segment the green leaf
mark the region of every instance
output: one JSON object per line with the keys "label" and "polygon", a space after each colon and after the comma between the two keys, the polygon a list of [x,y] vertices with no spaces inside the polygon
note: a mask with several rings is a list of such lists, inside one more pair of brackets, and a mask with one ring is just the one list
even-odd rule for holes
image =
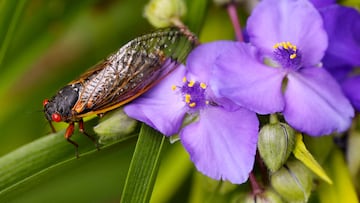
{"label": "green leaf", "polygon": [[296,135],[296,140],[295,147],[293,151],[294,156],[310,169],[313,172],[317,175],[323,180],[330,184],[332,184],[332,180],[328,177],[326,173],[318,163],[307,149],[302,139],[302,135],[299,133],[297,134]]}
{"label": "green leaf", "polygon": [[159,167],[161,154],[164,144],[165,137],[160,133],[145,124],[143,124],[141,129],[133,157],[130,166],[120,202],[134,203],[149,202]]}
{"label": "green leaf", "polygon": [[358,203],[359,201],[348,169],[342,153],[339,149],[335,148],[332,153],[326,163],[325,167],[329,172],[330,176],[334,182],[334,185],[322,184],[318,187],[317,191],[319,195],[319,199],[321,203],[333,203],[344,202]]}
{"label": "green leaf", "polygon": [[187,3],[188,9],[188,13],[186,17],[185,23],[192,32],[198,35],[199,35],[200,32],[204,22],[207,10],[208,2],[210,1],[206,0],[198,0],[194,1],[192,0],[188,0]]}
{"label": "green leaf", "polygon": [[166,152],[162,160],[157,179],[155,184],[153,193],[151,197],[151,201],[149,202],[158,203],[167,202],[171,202],[171,197],[174,197],[181,189],[182,184],[186,181],[189,175],[193,168],[193,165],[187,153],[180,142],[175,142],[177,143],[172,144]]}
{"label": "green leaf", "polygon": [[[44,173],[62,166],[67,163],[76,162],[77,160],[74,153],[75,151],[73,146],[64,140],[64,131],[60,131],[57,133],[48,135],[23,146],[12,152],[0,158],[0,202],[5,202],[3,200],[12,195],[18,191],[23,189],[23,185],[29,184],[31,185],[40,180],[45,181],[41,177]],[[79,144],[80,154],[80,160],[85,156],[96,153],[98,153],[93,143],[89,139],[82,135],[74,134],[73,139],[75,141]],[[100,152],[103,150],[120,142],[135,136],[132,131],[131,134],[122,137],[122,140],[119,140],[108,145],[102,146]]]}
{"label": "green leaf", "polygon": [[[133,138],[123,142],[118,142],[99,151],[94,151],[90,153],[84,154],[78,159],[74,159],[62,162],[39,172],[34,175],[24,179],[14,186],[1,193],[0,202],[13,203],[18,203],[25,202],[29,203],[46,202],[56,203],[73,202],[113,202],[120,199],[119,191],[123,186],[131,159],[131,155],[135,147],[136,141],[135,136]],[[73,146],[68,146],[71,150]],[[70,154],[73,155],[72,149]]]}

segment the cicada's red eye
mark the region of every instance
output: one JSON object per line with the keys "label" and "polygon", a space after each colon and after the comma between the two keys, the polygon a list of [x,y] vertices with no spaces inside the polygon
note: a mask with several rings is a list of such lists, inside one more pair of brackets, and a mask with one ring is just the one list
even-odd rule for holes
{"label": "cicada's red eye", "polygon": [[55,122],[59,122],[63,119],[61,119],[61,115],[58,113],[53,113],[51,116],[53,121]]}
{"label": "cicada's red eye", "polygon": [[44,108],[49,102],[49,100],[48,99],[44,99],[43,104]]}

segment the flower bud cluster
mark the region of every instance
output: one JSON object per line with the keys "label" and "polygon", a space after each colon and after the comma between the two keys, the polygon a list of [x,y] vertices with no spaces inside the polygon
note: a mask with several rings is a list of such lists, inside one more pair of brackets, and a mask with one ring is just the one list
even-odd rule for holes
{"label": "flower bud cluster", "polygon": [[161,28],[169,26],[174,25],[174,21],[177,21],[186,14],[186,6],[184,0],[151,0],[146,6],[144,10],[144,15],[152,25],[158,28]]}

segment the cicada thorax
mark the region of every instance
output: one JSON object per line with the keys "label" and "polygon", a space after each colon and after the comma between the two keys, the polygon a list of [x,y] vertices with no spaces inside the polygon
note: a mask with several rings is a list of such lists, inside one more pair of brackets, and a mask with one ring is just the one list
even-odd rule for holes
{"label": "cicada thorax", "polygon": [[44,101],[44,109],[46,117],[49,121],[64,121],[70,123],[65,135],[69,142],[76,146],[78,145],[69,139],[74,129],[74,122],[79,122],[80,129],[84,134],[88,136],[83,129],[82,117],[94,114],[101,114],[116,108],[136,98],[151,88],[172,71],[182,62],[184,61],[187,55],[194,46],[196,42],[196,37],[184,28],[167,28],[136,38],[128,43],[84,74],[78,79],[73,81],[63,88],[52,98]]}

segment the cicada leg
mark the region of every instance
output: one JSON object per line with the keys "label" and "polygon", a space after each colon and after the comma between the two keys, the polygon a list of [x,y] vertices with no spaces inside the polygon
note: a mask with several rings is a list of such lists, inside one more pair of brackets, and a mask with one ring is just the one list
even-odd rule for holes
{"label": "cicada leg", "polygon": [[71,122],[67,128],[65,133],[65,137],[67,141],[75,146],[75,154],[77,158],[79,158],[78,147],[79,145],[75,142],[70,139],[73,134],[74,130],[74,122]]}
{"label": "cicada leg", "polygon": [[82,119],[79,121],[79,131],[90,139],[94,144],[98,151],[100,150],[97,140],[92,136],[87,133],[86,132],[84,128],[84,123]]}
{"label": "cicada leg", "polygon": [[49,121],[49,124],[51,128],[52,132],[52,133],[56,133],[56,130],[52,123],[52,121]]}

